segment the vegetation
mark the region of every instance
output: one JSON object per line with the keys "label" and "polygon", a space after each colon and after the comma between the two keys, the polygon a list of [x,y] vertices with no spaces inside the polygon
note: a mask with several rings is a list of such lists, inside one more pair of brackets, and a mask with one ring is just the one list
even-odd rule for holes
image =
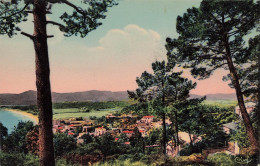
{"label": "vegetation", "polygon": [[181,35],[176,39],[166,38],[167,43],[166,47],[168,51],[168,62],[175,64],[176,62],[186,68],[191,68],[191,73],[195,78],[204,79],[209,78],[216,69],[222,68],[227,70],[231,73],[225,78],[229,78],[232,82],[232,87],[235,88],[237,97],[238,104],[240,108],[242,116],[253,151],[258,152],[258,148],[259,146],[255,131],[246,109],[243,97],[243,92],[242,77],[238,74],[240,69],[239,66],[248,65],[247,63],[250,58],[247,53],[248,48],[246,47],[246,43],[244,37],[250,33],[255,28],[260,17],[259,12],[259,7],[260,3],[255,3],[252,1],[214,1],[202,1],[200,7],[188,9],[186,13],[182,16],[178,16],[177,21],[177,32]]}
{"label": "vegetation", "polygon": [[[107,8],[116,4],[113,0],[95,1],[82,1],[82,6],[80,7],[66,0],[51,1],[33,0],[13,0],[11,1],[0,1],[0,35],[7,35],[11,37],[17,33],[15,32],[21,29],[16,25],[21,22],[27,21],[28,12],[32,14],[34,19],[33,23],[34,25],[34,33],[33,35],[23,32],[21,34],[29,38],[33,42],[35,53],[36,78],[37,96],[37,105],[39,112],[39,124],[40,164],[42,166],[46,165],[51,166],[55,166],[53,145],[52,122],[52,107],[50,81],[50,73],[48,49],[47,39],[54,36],[49,36],[47,33],[47,25],[53,25],[58,26],[65,36],[79,35],[84,38],[89,32],[94,30],[101,25],[100,19],[104,19],[106,16]],[[52,5],[61,5],[63,4],[73,9],[73,13],[64,10],[63,14],[59,17],[63,23],[47,20],[45,15],[52,13],[51,11]],[[84,9],[80,8],[84,5]]]}
{"label": "vegetation", "polygon": [[23,153],[27,154],[28,152],[26,140],[26,137],[27,133],[34,129],[34,125],[32,121],[25,121],[27,122],[20,121],[18,124],[11,133],[11,134],[7,136],[5,140],[3,142],[3,150],[6,152],[13,153],[11,152],[19,153]]}
{"label": "vegetation", "polygon": [[129,105],[129,102],[123,101],[106,101],[104,102],[71,102],[55,103],[53,104],[53,108],[56,109],[63,109],[72,108],[76,108],[80,109],[81,108],[85,108],[91,110],[100,110],[116,108],[121,108]]}
{"label": "vegetation", "polygon": [[[129,97],[142,103],[147,102],[150,110],[151,114],[157,115],[158,117],[162,119],[163,133],[162,141],[163,153],[166,154],[166,148],[167,138],[166,127],[167,107],[173,104],[173,103],[186,100],[189,96],[189,91],[194,88],[195,88],[196,84],[189,80],[185,78],[181,77],[182,72],[171,72],[174,70],[175,64],[168,65],[165,61],[161,62],[157,61],[152,64],[153,73],[151,74],[146,71],[143,72],[141,76],[136,79],[137,87],[136,92],[132,92],[128,91]],[[173,112],[176,110],[172,109],[171,111]]]}
{"label": "vegetation", "polygon": [[[99,165],[202,165],[256,165],[255,155],[257,154],[258,144],[254,130],[259,122],[257,119],[259,110],[255,109],[251,118],[248,114],[244,104],[243,94],[255,102],[259,90],[256,86],[259,73],[256,61],[259,51],[259,35],[249,40],[248,47],[245,41],[247,36],[256,26],[259,16],[259,2],[249,1],[202,1],[200,7],[188,9],[184,15],[177,18],[177,30],[180,35],[177,39],[167,39],[168,62],[164,61],[152,63],[153,73],[144,72],[136,81],[138,88],[133,92],[128,91],[129,96],[135,102],[116,101],[102,102],[68,102],[52,104],[50,95],[49,68],[47,44],[46,24],[52,24],[60,26],[60,30],[68,36],[80,34],[82,38],[101,24],[97,20],[104,18],[107,7],[114,5],[114,0],[94,1],[82,1],[88,5],[86,10],[77,7],[66,0],[54,1],[49,2],[37,0],[25,1],[25,8],[19,11],[19,0],[8,2],[0,1],[0,21],[7,20],[8,24],[0,24],[0,34],[14,35],[19,28],[14,24],[25,20],[27,13],[23,11],[33,7],[35,31],[34,36],[22,33],[34,41],[36,53],[36,68],[39,117],[39,126],[33,126],[32,122],[19,122],[12,133],[8,135],[6,128],[0,123],[1,135],[0,157],[1,165],[39,165],[55,165],[55,157],[57,165],[91,165],[95,163]],[[223,80],[231,80],[230,86],[235,88],[238,102],[244,123],[240,123],[237,128],[228,135],[223,132],[223,124],[238,121],[238,116],[234,112],[235,101],[220,101],[213,103],[202,98],[198,99],[189,99],[189,91],[196,87],[196,83],[182,77],[182,72],[174,72],[177,64],[185,68],[191,68],[191,73],[195,78],[204,79],[209,78],[216,69],[223,68],[231,72]],[[76,121],[88,117],[96,121],[87,127],[87,132],[102,130],[102,135],[97,137],[94,133],[79,135],[83,129],[82,124],[76,123],[69,126],[56,126],[57,132],[53,137],[51,130],[52,108],[54,108],[54,118],[60,119],[75,117]],[[46,6],[56,4],[63,3],[75,9],[72,15],[65,12],[60,18],[65,25],[46,20]],[[226,147],[228,141],[237,141],[240,148],[243,148],[240,155],[233,156],[221,153],[209,155],[203,150],[210,148],[214,149]],[[110,112],[115,112],[118,116],[124,113],[134,113],[138,116],[134,118],[121,118],[114,116],[108,121],[104,115]],[[167,145],[177,148],[181,147],[180,156],[174,158],[167,156]],[[153,114],[159,128],[157,128],[145,120],[137,122],[142,116]],[[187,133],[190,141],[179,140],[179,131]],[[35,106],[20,106],[24,110],[28,109],[34,113],[38,112]],[[108,129],[115,126],[121,129],[103,133],[104,129]],[[142,135],[143,131],[138,128],[138,124],[145,126],[147,131]],[[76,136],[81,136],[82,143],[77,144]],[[169,119],[171,123],[165,123]]]}

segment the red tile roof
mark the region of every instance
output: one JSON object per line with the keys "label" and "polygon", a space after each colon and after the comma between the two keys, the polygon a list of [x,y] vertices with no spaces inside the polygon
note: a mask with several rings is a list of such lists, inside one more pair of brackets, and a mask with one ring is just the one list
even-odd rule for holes
{"label": "red tile roof", "polygon": [[143,118],[153,118],[155,116],[143,116]]}
{"label": "red tile roof", "polygon": [[133,133],[133,131],[123,131],[123,133]]}

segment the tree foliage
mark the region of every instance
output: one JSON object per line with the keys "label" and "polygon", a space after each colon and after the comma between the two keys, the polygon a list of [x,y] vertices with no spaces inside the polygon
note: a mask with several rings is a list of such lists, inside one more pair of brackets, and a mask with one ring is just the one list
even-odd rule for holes
{"label": "tree foliage", "polygon": [[[113,0],[85,0],[81,1],[81,6],[76,5],[67,0],[45,0],[47,7],[47,13],[56,12],[52,10],[52,6],[57,5],[64,4],[74,9],[70,11],[64,11],[59,17],[59,22],[51,21],[47,21],[47,24],[51,24],[59,27],[59,28],[64,34],[64,35],[68,37],[74,35],[80,35],[80,37],[84,37],[90,32],[94,30],[99,26],[102,25],[101,19],[105,19],[108,8],[112,6],[118,4]],[[27,21],[27,17],[34,5],[34,0],[12,0],[11,2],[5,1],[0,1],[0,34],[6,34],[10,37],[16,34],[16,32],[21,30],[18,25],[19,22]]]}
{"label": "tree foliage", "polygon": [[148,103],[148,111],[152,114],[156,115],[162,119],[163,125],[162,123],[163,129],[163,138],[162,140],[163,152],[166,153],[166,144],[167,140],[166,125],[165,120],[168,113],[168,109],[167,107],[176,102],[186,100],[189,96],[189,91],[194,88],[195,88],[196,84],[186,78],[181,77],[182,72],[173,72],[175,68],[175,63],[168,64],[164,61],[160,62],[156,60],[152,65],[153,73],[151,74],[145,71],[141,74],[141,77],[137,77],[136,82],[138,86],[135,92],[128,91],[129,97],[135,100],[139,101],[139,103]]}
{"label": "tree foliage", "polygon": [[8,136],[4,142],[3,149],[4,147],[4,151],[9,152],[24,153],[28,153],[28,151],[26,141],[26,137],[27,133],[33,130],[34,126],[33,122],[31,121],[25,121],[27,122],[20,121],[17,126],[15,126],[13,131]]}
{"label": "tree foliage", "polygon": [[168,60],[170,62],[176,63],[176,61],[185,68],[191,68],[191,73],[195,78],[202,79],[209,78],[215,70],[222,68],[229,71],[231,73],[225,78],[231,78],[232,87],[235,87],[238,103],[242,116],[253,151],[258,152],[259,143],[258,143],[256,134],[248,114],[244,103],[243,92],[246,93],[245,86],[248,86],[246,80],[243,85],[242,78],[242,72],[240,72],[241,66],[250,64],[250,56],[248,56],[249,49],[246,46],[245,37],[252,32],[256,28],[260,18],[260,5],[259,0],[256,4],[253,0],[239,1],[220,1],[216,0],[210,1],[205,0],[201,2],[200,7],[187,9],[187,12],[182,16],[178,16],[176,28],[180,36],[176,39],[166,38],[166,45]]}
{"label": "tree foliage", "polygon": [[54,135],[54,144],[55,156],[61,156],[65,154],[70,152],[76,148],[76,141],[72,136],[68,136],[67,134],[62,133],[58,133]]}

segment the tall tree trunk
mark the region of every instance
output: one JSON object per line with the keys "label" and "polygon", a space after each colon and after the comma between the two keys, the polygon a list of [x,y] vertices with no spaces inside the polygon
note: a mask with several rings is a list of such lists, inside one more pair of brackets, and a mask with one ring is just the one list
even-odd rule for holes
{"label": "tall tree trunk", "polygon": [[[257,126],[258,142],[258,147],[260,144],[260,102],[259,104],[260,96],[260,79],[259,81],[260,75],[260,56],[258,56],[258,88],[257,86],[258,90],[257,100],[258,106],[256,111],[257,121]],[[260,151],[258,148],[258,163],[260,166]]]}
{"label": "tall tree trunk", "polygon": [[175,125],[176,135],[176,139],[177,147],[179,144],[179,138],[178,131],[179,133],[178,122],[178,115],[177,110],[173,113],[175,113]]}
{"label": "tall tree trunk", "polygon": [[245,125],[248,137],[251,145],[252,151],[257,153],[258,151],[259,146],[257,138],[257,136],[252,125],[252,123],[246,109],[245,105],[241,88],[239,81],[239,78],[235,67],[234,66],[231,56],[231,53],[229,44],[229,40],[226,34],[225,37],[225,44],[226,54],[226,58],[232,79],[232,84],[234,85],[236,93],[238,103],[243,120],[243,121]]}
{"label": "tall tree trunk", "polygon": [[53,143],[52,120],[52,103],[51,99],[50,76],[49,62],[48,53],[47,39],[46,24],[46,1],[42,0],[34,0],[34,8],[33,12],[34,20],[34,44],[36,61],[36,76],[37,98],[37,104],[39,112],[39,143],[40,165],[43,166],[55,166],[54,154]]}
{"label": "tall tree trunk", "polygon": [[[162,118],[163,122],[163,141],[162,139],[163,147],[163,153],[165,156],[167,152],[165,151],[167,151],[166,147],[167,147],[166,145],[167,141],[166,126],[166,121],[165,123],[166,119],[166,113],[164,112],[165,110],[163,110]],[[165,94],[164,89],[163,90],[162,102],[163,104],[163,109],[165,109],[166,105],[165,98]],[[162,88],[164,88],[164,80],[162,80]]]}
{"label": "tall tree trunk", "polygon": [[192,151],[193,153],[193,141],[191,136],[191,132],[189,130],[188,132],[190,140],[191,153]]}
{"label": "tall tree trunk", "polygon": [[163,141],[162,139],[163,147],[163,154],[166,155],[166,145],[167,141],[166,134],[166,121],[165,123],[166,119],[166,116],[164,112],[162,116],[163,124]]}

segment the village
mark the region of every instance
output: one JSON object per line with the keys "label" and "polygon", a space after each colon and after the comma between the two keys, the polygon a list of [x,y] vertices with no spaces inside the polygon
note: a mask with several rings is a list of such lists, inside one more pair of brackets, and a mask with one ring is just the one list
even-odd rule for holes
{"label": "village", "polygon": [[[158,129],[162,127],[162,121],[158,119],[151,115],[139,118],[138,115],[127,114],[123,114],[119,116],[113,114],[109,114],[105,116],[105,123],[99,122],[95,120],[79,118],[71,118],[67,120],[53,120],[53,133],[65,133],[70,136],[72,136],[77,140],[77,144],[84,144],[84,135],[88,134],[93,137],[103,136],[107,133],[111,134],[115,138],[115,142],[118,142],[120,134],[124,133],[128,139],[132,137],[134,133],[134,130],[136,127],[143,137],[147,137],[152,129]],[[188,133],[182,132],[178,133],[180,140],[183,140],[183,144],[176,147],[174,147],[173,141],[169,141],[167,145],[167,155],[172,156],[172,157],[177,156],[184,145],[197,142],[201,141],[202,138],[195,135],[191,135],[191,138]],[[240,154],[240,150],[238,146],[237,142],[226,142],[227,146],[220,148],[216,147],[216,148],[204,150],[207,155],[216,153],[220,152],[224,152],[228,154],[235,155]],[[225,133],[229,134],[237,130],[238,122],[231,122],[226,124],[223,124],[222,128]],[[255,103],[251,102],[247,102],[246,107],[248,112],[250,115],[255,107]],[[240,108],[237,106],[234,111],[237,116],[241,117]],[[173,123],[168,119],[166,119],[166,125],[169,126]],[[153,145],[146,145],[146,147],[159,147],[159,144]],[[122,143],[130,146],[130,141],[126,141]]]}

